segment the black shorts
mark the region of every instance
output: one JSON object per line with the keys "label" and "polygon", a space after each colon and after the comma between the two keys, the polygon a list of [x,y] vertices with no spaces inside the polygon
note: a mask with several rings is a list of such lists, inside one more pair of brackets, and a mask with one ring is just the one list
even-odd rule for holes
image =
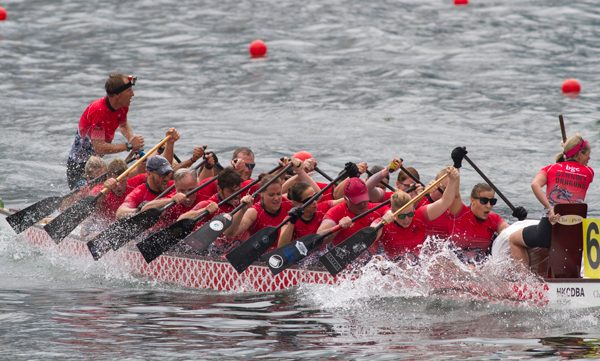
{"label": "black shorts", "polygon": [[542,217],[538,225],[534,225],[523,228],[523,239],[526,246],[530,248],[537,247],[550,248],[552,230],[552,226],[547,217]]}
{"label": "black shorts", "polygon": [[67,162],[67,169],[66,174],[69,187],[72,190],[76,188],[84,186],[86,182],[85,177],[85,163],[77,163],[69,159]]}

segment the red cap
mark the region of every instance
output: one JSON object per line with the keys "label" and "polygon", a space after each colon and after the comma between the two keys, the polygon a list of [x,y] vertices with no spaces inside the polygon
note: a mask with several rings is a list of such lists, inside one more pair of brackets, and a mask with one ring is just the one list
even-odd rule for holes
{"label": "red cap", "polygon": [[294,154],[293,155],[292,157],[300,160],[304,162],[306,160],[310,158],[313,158],[312,154],[306,151],[299,151]]}
{"label": "red cap", "polygon": [[364,181],[356,177],[352,177],[354,178],[349,178],[345,186],[344,195],[348,198],[351,203],[356,204],[369,200],[369,193],[366,185]]}

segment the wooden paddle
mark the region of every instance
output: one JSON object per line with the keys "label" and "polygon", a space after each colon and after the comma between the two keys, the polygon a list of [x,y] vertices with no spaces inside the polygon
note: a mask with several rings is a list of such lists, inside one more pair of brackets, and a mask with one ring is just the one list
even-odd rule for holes
{"label": "wooden paddle", "polygon": [[[168,227],[152,234],[136,245],[143,256],[147,263],[151,262],[163,253],[178,243],[192,232],[195,224],[210,213],[208,211],[204,211],[194,218],[181,219]],[[261,192],[289,169],[292,167],[291,163],[274,175],[272,179],[252,194],[253,197]],[[258,179],[240,189],[228,197],[219,202],[219,206],[223,205],[260,181]],[[229,227],[231,221],[226,219],[223,226]],[[240,203],[236,212],[243,208],[245,204]],[[276,169],[280,169],[279,165]]]}
{"label": "wooden paddle", "polygon": [[[90,195],[80,200],[70,207],[44,226],[44,229],[57,244],[61,241],[86,218],[94,211],[98,199],[104,195],[109,189],[105,187],[95,196]],[[169,140],[171,136],[167,136],[147,153],[139,159],[130,167],[117,177],[117,182],[126,178],[128,174],[159,148]]]}
{"label": "wooden paddle", "polygon": [[[370,247],[376,239],[378,231],[387,223],[383,220],[375,227],[366,227],[358,231],[335,247],[331,250],[320,257],[321,263],[326,267],[330,274],[335,276],[345,268],[349,264],[355,260],[362,252]],[[399,209],[393,213],[393,218],[402,212],[413,205],[439,185],[441,181],[447,177],[448,173],[446,173],[427,187],[420,193]]]}
{"label": "wooden paddle", "polygon": [[559,121],[562,138],[563,142],[566,143],[567,139],[566,132],[563,115],[561,113],[559,116]]}
{"label": "wooden paddle", "polygon": [[[17,234],[22,232],[36,223],[40,220],[46,217],[58,209],[65,200],[86,189],[88,189],[97,184],[107,179],[108,172],[106,172],[101,175],[91,180],[84,186],[78,188],[62,196],[51,196],[37,202],[23,209],[8,216],[6,219],[9,224]],[[128,163],[132,162],[135,158],[132,158],[130,152],[125,161]]]}
{"label": "wooden paddle", "polygon": [[[128,217],[120,219],[113,223],[107,228],[86,244],[94,259],[97,260],[112,248],[116,251],[138,234],[154,225],[158,220],[163,212],[174,205],[174,200],[163,207],[151,208]],[[216,176],[200,185],[189,192],[190,195],[209,185],[216,180]],[[163,191],[156,199],[160,199],[167,194],[174,188],[174,184]],[[194,169],[197,170],[203,163],[199,163]]]}
{"label": "wooden paddle", "polygon": [[512,215],[520,220],[524,220],[527,216],[527,212],[525,208],[520,206],[515,208],[512,203],[505,197],[491,181],[475,164],[465,153],[464,158],[476,171],[485,181],[488,185],[494,189],[494,190],[503,200],[509,207],[513,211]]}

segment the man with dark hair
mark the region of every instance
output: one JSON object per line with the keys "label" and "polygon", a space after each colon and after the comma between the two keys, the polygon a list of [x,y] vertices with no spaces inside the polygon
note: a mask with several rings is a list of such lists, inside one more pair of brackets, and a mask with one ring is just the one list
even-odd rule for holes
{"label": "man with dark hair", "polygon": [[[106,96],[92,102],[85,110],[80,118],[77,132],[67,162],[67,180],[71,189],[83,184],[85,162],[93,155],[102,155],[142,149],[144,145],[144,138],[139,135],[134,135],[132,129],[127,121],[127,115],[130,103],[134,95],[133,88],[136,81],[136,77],[120,74],[110,74],[105,84]],[[127,142],[120,144],[112,144],[117,127],[125,138]]]}

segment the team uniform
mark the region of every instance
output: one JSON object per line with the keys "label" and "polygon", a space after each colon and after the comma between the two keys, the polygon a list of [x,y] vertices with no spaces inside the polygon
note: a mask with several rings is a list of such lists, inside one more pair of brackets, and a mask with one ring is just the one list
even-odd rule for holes
{"label": "team uniform", "polygon": [[109,96],[93,101],[84,111],[80,119],[77,132],[67,160],[67,177],[70,189],[82,184],[84,177],[84,172],[85,164],[90,157],[95,154],[92,144],[92,140],[102,140],[108,143],[112,142],[115,132],[118,127],[127,123],[127,119],[128,107],[124,107],[117,110],[111,108],[107,97]]}
{"label": "team uniform", "polygon": [[[151,190],[147,182],[140,185],[128,194],[123,203],[126,206],[130,208],[136,208],[143,203],[151,201],[155,199],[162,192],[155,192]],[[172,185],[174,181],[170,180],[168,186]],[[176,191],[173,189],[172,193],[168,193],[171,195]]]}
{"label": "team uniform", "polygon": [[[279,210],[273,214],[266,211],[263,207],[261,201],[257,202],[252,206],[256,211],[257,214],[254,223],[249,227],[248,232],[249,237],[250,237],[257,232],[262,229],[268,227],[275,227],[279,225],[288,215],[289,210],[292,208],[292,202],[283,197]],[[277,244],[276,243],[267,250],[268,253],[276,248]]]}
{"label": "team uniform", "polygon": [[[570,203],[583,203],[588,189],[594,178],[594,172],[592,168],[583,165],[577,162],[568,161],[547,165],[540,170],[546,174],[547,181],[546,186],[546,197],[552,207],[557,204]],[[543,216],[538,225],[528,226],[523,229],[523,241],[529,248],[536,247],[550,248],[550,244],[552,227],[547,216]]]}
{"label": "team uniform", "polygon": [[458,214],[454,216],[453,228],[451,235],[451,239],[457,248],[456,252],[460,259],[466,262],[476,261],[477,262],[482,261],[490,252],[493,238],[499,227],[504,221],[501,216],[493,212],[489,213],[487,219],[483,220],[477,219],[469,207],[464,204]]}
{"label": "team uniform", "polygon": [[[116,221],[116,214],[117,210],[121,204],[125,201],[126,197],[135,189],[134,182],[130,183],[128,179],[125,192],[121,195],[118,195],[109,190],[105,194],[100,201],[97,207],[97,214],[103,219],[110,221]],[[92,195],[97,195],[104,188],[104,184],[99,184],[92,189],[91,192]]]}
{"label": "team uniform", "polygon": [[311,219],[307,221],[300,217],[294,225],[294,230],[292,240],[294,240],[310,234],[316,234],[319,227],[326,213],[333,206],[333,201],[323,201],[317,203],[317,208]]}
{"label": "team uniform", "polygon": [[[332,241],[334,247],[361,229],[369,226],[375,220],[383,216],[389,207],[383,207],[355,221],[352,226],[346,229],[341,229]],[[338,224],[340,220],[346,216],[352,218],[357,215],[349,211],[346,201],[333,207],[326,212],[324,219],[328,219]],[[368,249],[372,254],[376,253],[378,249],[378,245],[374,244]],[[376,203],[368,203],[368,209],[371,209],[379,205]]]}
{"label": "team uniform", "polygon": [[418,256],[421,244],[426,240],[426,228],[427,218],[426,207],[421,207],[415,211],[413,219],[408,227],[403,227],[395,221],[385,225],[383,228],[380,242],[386,255],[389,259],[394,260],[408,253]]}
{"label": "team uniform", "polygon": [[[318,201],[321,202],[331,201],[334,199],[333,194],[336,186],[332,186],[331,188],[324,193],[322,195]],[[329,183],[316,182],[317,185],[321,190],[325,188]]]}

